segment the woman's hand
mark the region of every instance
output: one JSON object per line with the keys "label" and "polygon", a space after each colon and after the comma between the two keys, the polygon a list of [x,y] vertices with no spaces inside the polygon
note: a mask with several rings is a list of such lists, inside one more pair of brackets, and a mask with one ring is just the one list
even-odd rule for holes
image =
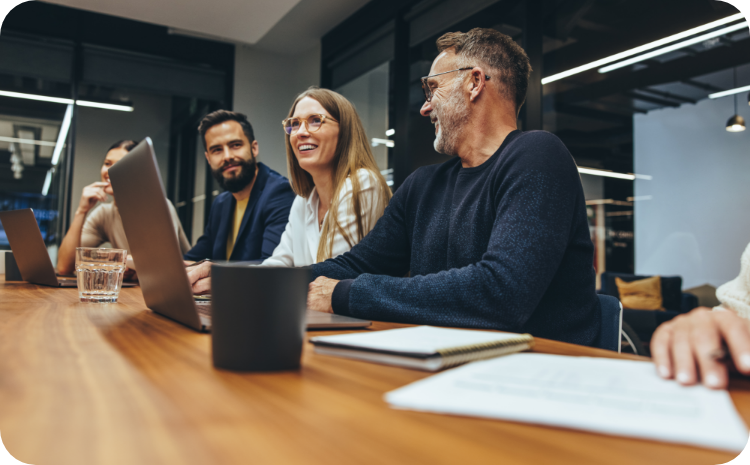
{"label": "woman's hand", "polygon": [[92,209],[98,202],[106,202],[107,198],[107,194],[103,190],[111,184],[107,182],[96,182],[84,187],[78,208],[78,213],[86,213]]}
{"label": "woman's hand", "polygon": [[701,380],[706,387],[717,389],[725,389],[728,383],[728,369],[723,360],[730,356],[739,372],[746,375],[750,374],[750,322],[740,317],[732,310],[712,311],[705,307],[700,307],[686,314],[680,315],[658,327],[651,342],[651,352],[659,374],[666,379],[674,378],[682,385],[692,385]]}

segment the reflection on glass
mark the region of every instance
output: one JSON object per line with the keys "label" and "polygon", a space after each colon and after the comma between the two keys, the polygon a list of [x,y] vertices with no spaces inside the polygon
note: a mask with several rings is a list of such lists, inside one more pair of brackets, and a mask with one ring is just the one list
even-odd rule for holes
{"label": "reflection on glass", "polygon": [[353,103],[361,119],[367,134],[371,141],[372,151],[379,168],[383,171],[389,169],[389,148],[394,146],[389,133],[388,108],[388,91],[389,63],[387,62],[334,90],[344,96]]}
{"label": "reflection on glass", "polygon": [[[63,102],[32,100],[17,95],[39,95],[64,99],[70,96],[70,84],[23,76],[3,74],[0,78],[0,89],[6,91],[4,95],[0,95],[0,210],[9,210],[32,208],[46,244],[53,249],[58,238],[59,201],[61,192],[68,131],[73,114],[73,106]],[[8,249],[9,245],[4,231],[0,225],[0,249]]]}

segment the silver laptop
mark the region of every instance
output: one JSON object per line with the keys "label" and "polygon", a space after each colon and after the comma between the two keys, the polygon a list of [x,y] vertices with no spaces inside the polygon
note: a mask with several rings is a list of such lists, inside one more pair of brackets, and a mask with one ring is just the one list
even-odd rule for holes
{"label": "silver laptop", "polygon": [[[26,209],[0,212],[0,220],[5,230],[16,262],[23,280],[31,283],[56,287],[77,287],[77,281],[76,277],[57,276],[46,247],[38,225],[34,216],[33,209]],[[131,287],[137,284],[124,282],[121,287]]]}
{"label": "silver laptop", "polygon": [[31,283],[57,287],[77,287],[77,281],[75,277],[58,277],[49,255],[32,209],[26,209],[0,212],[0,220],[6,233],[12,251],[23,280]]}
{"label": "silver laptop", "polygon": [[[210,299],[193,295],[172,221],[157,164],[151,139],[147,137],[110,169],[108,173],[118,202],[118,208],[129,244],[146,304],[153,311],[199,331],[209,331],[211,326],[210,315]],[[354,318],[307,310],[307,327],[317,329],[359,328],[369,326],[371,322]],[[289,289],[289,292],[308,292],[304,289]]]}

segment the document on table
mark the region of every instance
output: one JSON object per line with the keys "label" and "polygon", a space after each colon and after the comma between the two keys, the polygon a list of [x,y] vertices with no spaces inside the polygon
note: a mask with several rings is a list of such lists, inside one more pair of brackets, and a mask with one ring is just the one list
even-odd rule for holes
{"label": "document on table", "polygon": [[432,376],[386,394],[386,401],[397,408],[449,414],[474,416],[573,428],[600,433],[672,442],[731,451],[741,451],[748,441],[748,431],[726,391],[714,391],[701,386],[683,387],[673,381],[666,381],[657,376],[652,363],[636,361],[521,353],[473,363]]}

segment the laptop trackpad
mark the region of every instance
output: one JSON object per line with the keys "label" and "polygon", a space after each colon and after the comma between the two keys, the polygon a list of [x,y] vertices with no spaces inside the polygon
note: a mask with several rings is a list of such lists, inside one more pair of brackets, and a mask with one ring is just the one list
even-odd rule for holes
{"label": "laptop trackpad", "polygon": [[346,316],[307,310],[306,315],[307,329],[328,329],[361,328],[371,326],[371,321],[364,320]]}

